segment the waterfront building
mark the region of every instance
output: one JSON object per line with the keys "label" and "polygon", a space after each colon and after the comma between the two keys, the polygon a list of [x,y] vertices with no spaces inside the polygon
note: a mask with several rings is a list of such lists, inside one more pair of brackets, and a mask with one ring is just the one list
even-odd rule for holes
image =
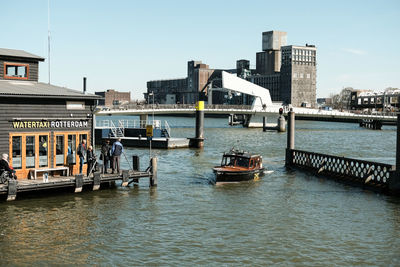
{"label": "waterfront building", "polygon": [[[294,106],[316,107],[316,47],[312,45],[301,46],[287,45],[287,33],[280,31],[268,31],[262,33],[262,52],[256,53],[256,69],[250,69],[250,60],[242,59],[236,61],[236,69],[223,70],[232,73],[236,73],[237,76],[256,84],[269,90],[272,101],[280,102]],[[154,92],[154,101],[158,103],[195,103],[201,90],[207,94],[212,85],[215,89],[217,82],[215,79],[221,69],[210,69],[208,65],[204,64],[200,61],[188,61],[188,78],[167,80],[151,81],[147,82],[147,92],[144,94],[146,99],[149,93]],[[234,93],[230,93],[212,90],[212,96],[207,98],[214,104],[246,104],[251,103],[252,97],[244,94],[238,95]],[[213,83],[204,88],[211,77],[213,78]]]}
{"label": "waterfront building", "polygon": [[[44,170],[55,168],[69,167],[70,175],[78,174],[79,170],[79,158],[77,154],[78,145],[83,139],[87,139],[87,144],[92,144],[93,120],[93,115],[99,96],[85,93],[45,83],[38,82],[39,70],[39,62],[45,60],[40,57],[20,50],[0,49],[0,153],[9,153],[9,160],[19,179],[32,178],[32,170],[39,169]],[[83,170],[86,171],[86,163]]]}
{"label": "waterfront building", "polygon": [[314,108],[316,104],[316,46],[306,44],[306,46],[293,46],[295,45],[284,46],[281,48],[282,52],[281,79],[280,97],[282,101],[293,106],[313,107]]}
{"label": "waterfront building", "polygon": [[400,104],[400,89],[387,90],[384,92],[375,92],[371,90],[367,90],[355,89],[350,94],[350,108],[353,110],[361,110],[366,109],[378,111],[388,111],[395,112],[399,110]]}
{"label": "waterfront building", "polygon": [[100,99],[98,104],[102,106],[111,107],[118,106],[122,104],[126,104],[130,102],[131,100],[131,92],[119,92],[115,90],[111,89],[109,89],[109,90],[101,92],[95,92],[95,94],[100,96],[103,98],[101,99]]}

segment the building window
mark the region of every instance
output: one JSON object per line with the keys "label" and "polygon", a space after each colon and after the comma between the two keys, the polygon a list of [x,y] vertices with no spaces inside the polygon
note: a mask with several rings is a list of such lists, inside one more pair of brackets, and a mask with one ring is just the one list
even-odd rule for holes
{"label": "building window", "polygon": [[297,78],[297,73],[293,73],[293,78]]}
{"label": "building window", "polygon": [[66,109],[69,110],[84,110],[85,108],[85,102],[73,101],[67,101],[66,104]]}
{"label": "building window", "polygon": [[303,73],[300,73],[300,78],[304,78],[304,77]]}
{"label": "building window", "polygon": [[311,77],[312,76],[308,73],[307,72],[306,76],[309,80]]}
{"label": "building window", "polygon": [[13,136],[12,139],[12,167],[15,169],[21,169],[22,167],[22,149],[21,151],[22,143],[22,137],[20,136]]}
{"label": "building window", "polygon": [[29,64],[8,63],[7,63],[5,61],[4,66],[4,78],[7,79],[15,79],[28,80],[29,66]]}

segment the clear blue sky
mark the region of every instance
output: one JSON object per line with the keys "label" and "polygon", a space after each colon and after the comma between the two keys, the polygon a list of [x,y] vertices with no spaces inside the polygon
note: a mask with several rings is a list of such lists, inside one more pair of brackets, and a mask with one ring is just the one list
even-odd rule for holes
{"label": "clear blue sky", "polygon": [[[317,97],[326,97],[348,86],[364,89],[382,90],[388,87],[400,87],[400,0],[328,1],[232,1],[151,1],[51,0],[50,5],[51,51],[51,84],[82,90],[82,76],[87,76],[89,92],[100,91],[112,88],[122,91],[131,91],[134,99],[142,98],[148,80],[186,77],[188,60],[201,60],[212,68],[234,68],[237,59],[249,59],[255,68],[255,53],[261,51],[262,31],[279,30],[288,32],[288,44],[298,45],[313,44],[317,45]],[[16,1],[3,1],[0,6],[2,21],[0,44],[1,48],[21,49],[47,58],[47,0],[20,0]],[[40,64],[40,81],[48,82],[48,60]]]}

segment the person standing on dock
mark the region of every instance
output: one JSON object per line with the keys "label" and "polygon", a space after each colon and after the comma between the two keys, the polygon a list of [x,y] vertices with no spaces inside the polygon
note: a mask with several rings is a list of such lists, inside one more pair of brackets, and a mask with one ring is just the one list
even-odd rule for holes
{"label": "person standing on dock", "polygon": [[113,143],[112,150],[111,152],[113,161],[112,168],[112,173],[115,173],[115,169],[119,175],[120,171],[120,157],[123,152],[123,146],[121,143],[121,138],[118,138],[116,142]]}
{"label": "person standing on dock", "polygon": [[87,158],[86,156],[87,162],[87,177],[89,177],[89,176],[94,170],[96,159],[95,154],[93,152],[93,147],[91,146],[89,146],[87,150]]}
{"label": "person standing on dock", "polygon": [[110,162],[111,164],[111,152],[110,141],[111,140],[107,139],[103,142],[101,149],[101,158],[100,158],[103,162],[103,171],[102,169],[103,174],[106,173],[108,168]]}
{"label": "person standing on dock", "polygon": [[0,175],[2,175],[4,171],[7,171],[10,179],[11,178],[17,179],[17,176],[15,174],[15,170],[11,167],[9,165],[8,158],[8,154],[2,154],[2,157],[0,161]]}
{"label": "person standing on dock", "polygon": [[78,155],[80,159],[80,174],[84,173],[83,172],[83,165],[85,161],[86,153],[87,155],[86,141],[87,140],[83,139],[81,144],[79,145],[78,150]]}

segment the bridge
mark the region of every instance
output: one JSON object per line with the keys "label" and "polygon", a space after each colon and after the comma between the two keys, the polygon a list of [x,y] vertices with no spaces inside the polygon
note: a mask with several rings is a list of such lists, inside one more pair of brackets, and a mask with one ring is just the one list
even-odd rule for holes
{"label": "bridge", "polygon": [[[293,110],[296,114],[296,119],[304,119],[324,121],[331,121],[356,122],[366,120],[380,121],[385,124],[392,122],[394,124],[398,118],[394,115],[366,114],[359,114],[347,112],[333,111],[305,108],[293,108]],[[177,104],[165,105],[156,104],[152,105],[137,105],[122,109],[107,109],[96,111],[96,116],[109,116],[114,115],[118,116],[137,115],[152,115],[150,114],[161,115],[192,114],[194,115],[196,111],[195,105],[185,104]],[[226,115],[237,114],[257,116],[279,115],[279,108],[283,108],[285,115],[288,111],[289,108],[276,105],[262,109],[256,109],[249,105],[205,105],[204,110],[204,114],[219,114]]]}
{"label": "bridge", "polygon": [[[375,128],[379,128],[384,124],[395,124],[397,117],[393,116],[358,114],[348,112],[330,111],[315,109],[284,106],[280,103],[273,103],[268,89],[261,87],[246,80],[240,78],[235,75],[222,71],[222,88],[212,88],[212,81],[209,81],[206,86],[210,83],[210,89],[214,90],[231,91],[242,93],[253,96],[254,100],[251,106],[242,105],[240,106],[218,105],[205,105],[203,110],[204,114],[223,114],[230,115],[241,114],[244,118],[245,124],[249,125],[252,117],[257,116],[266,117],[269,115],[278,115],[281,109],[286,115],[289,110],[293,110],[296,115],[296,119],[330,121],[351,122],[370,123]],[[150,114],[165,114],[169,115],[178,114],[196,114],[196,109],[194,105],[164,105],[155,104],[151,105],[139,105],[126,109],[101,110],[96,113],[98,115],[141,115],[146,116]],[[209,101],[211,104],[211,95],[209,95]],[[205,86],[202,91],[207,88]]]}

